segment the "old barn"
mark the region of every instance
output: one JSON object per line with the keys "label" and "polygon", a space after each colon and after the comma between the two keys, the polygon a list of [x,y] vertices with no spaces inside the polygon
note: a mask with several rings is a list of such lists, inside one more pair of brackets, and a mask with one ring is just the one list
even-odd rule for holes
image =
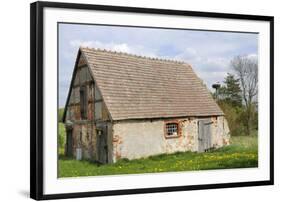
{"label": "old barn", "polygon": [[222,111],[213,99],[210,93],[193,71],[190,65],[182,62],[138,56],[124,53],[88,48],[79,48],[63,118],[66,128],[67,137],[65,153],[70,156],[82,155],[83,158],[89,158],[104,163],[111,163],[123,158],[134,159],[164,153],[173,153],[179,151],[194,151],[203,152],[211,148],[217,148],[229,144],[229,130],[227,122]]}

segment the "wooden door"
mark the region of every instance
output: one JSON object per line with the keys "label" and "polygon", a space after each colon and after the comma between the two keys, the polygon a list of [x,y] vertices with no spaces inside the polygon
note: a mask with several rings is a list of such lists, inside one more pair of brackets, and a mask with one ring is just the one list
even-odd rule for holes
{"label": "wooden door", "polygon": [[65,147],[66,151],[65,152],[66,156],[71,157],[73,154],[73,140],[72,133],[72,129],[67,129],[66,132],[66,149]]}
{"label": "wooden door", "polygon": [[108,163],[108,153],[107,136],[107,126],[105,125],[101,126],[99,126],[97,132],[97,146],[98,160],[99,162],[104,164]]}
{"label": "wooden door", "polygon": [[204,152],[211,148],[212,147],[211,138],[211,126],[212,122],[211,119],[203,119],[198,121],[198,152]]}

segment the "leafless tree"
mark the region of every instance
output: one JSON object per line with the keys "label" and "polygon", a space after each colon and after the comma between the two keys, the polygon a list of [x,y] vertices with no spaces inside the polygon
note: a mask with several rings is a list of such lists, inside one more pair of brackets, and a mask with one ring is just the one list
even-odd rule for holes
{"label": "leafless tree", "polygon": [[241,56],[237,56],[231,61],[231,65],[233,69],[238,77],[240,81],[242,92],[242,97],[245,105],[246,111],[247,131],[246,131],[249,136],[251,132],[251,125],[253,113],[254,104],[257,100],[258,88],[258,62],[256,58],[255,57]]}

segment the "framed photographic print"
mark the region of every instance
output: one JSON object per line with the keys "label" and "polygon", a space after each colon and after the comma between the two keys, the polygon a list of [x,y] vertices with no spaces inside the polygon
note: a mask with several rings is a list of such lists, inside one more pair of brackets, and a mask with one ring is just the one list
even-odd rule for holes
{"label": "framed photographic print", "polygon": [[273,185],[273,69],[274,61],[273,16],[264,16],[127,7],[48,2],[36,2],[31,4],[31,181],[31,198],[39,200],[65,198],[144,193],[265,185]]}

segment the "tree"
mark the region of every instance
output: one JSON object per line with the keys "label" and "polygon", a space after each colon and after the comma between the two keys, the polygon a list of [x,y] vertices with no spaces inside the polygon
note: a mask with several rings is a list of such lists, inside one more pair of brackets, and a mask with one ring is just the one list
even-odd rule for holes
{"label": "tree", "polygon": [[242,95],[241,97],[242,92],[240,87],[240,83],[239,79],[236,79],[234,75],[229,73],[228,72],[227,76],[224,81],[224,85],[219,89],[219,94],[221,98],[219,99],[223,100],[228,103],[234,107],[241,107],[242,105]]}
{"label": "tree", "polygon": [[256,58],[252,58],[245,56],[237,56],[231,61],[231,65],[234,71],[238,77],[240,81],[240,85],[242,90],[242,98],[245,105],[246,117],[245,116],[246,126],[246,132],[249,136],[251,133],[251,125],[253,117],[253,110],[255,110],[255,104],[258,92],[258,65],[257,60]]}
{"label": "tree", "polygon": [[245,134],[245,130],[246,131],[244,123],[242,119],[244,114],[244,108],[242,107],[235,107],[231,104],[223,100],[219,100],[218,103],[220,107],[223,111],[227,120],[230,131],[232,136],[240,136],[241,134]]}
{"label": "tree", "polygon": [[240,86],[240,80],[236,78],[233,74],[228,73],[226,77],[224,79],[223,84],[219,89],[218,87],[217,100],[219,105],[224,112],[225,116],[228,121],[228,125],[230,129],[232,135],[240,135],[244,133],[245,133],[245,127],[243,123],[241,121],[241,117],[243,113],[242,98],[241,96],[242,92]]}

